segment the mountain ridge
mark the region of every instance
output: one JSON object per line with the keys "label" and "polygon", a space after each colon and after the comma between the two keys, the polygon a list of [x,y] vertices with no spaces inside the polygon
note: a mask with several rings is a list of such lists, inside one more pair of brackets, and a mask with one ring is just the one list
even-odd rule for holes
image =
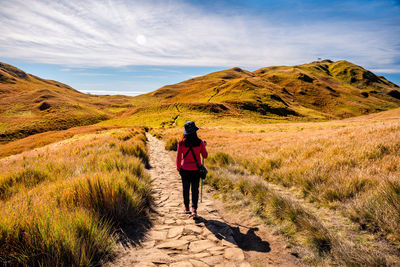
{"label": "mountain ridge", "polygon": [[398,107],[400,107],[399,86],[389,81],[385,78],[352,63],[344,60],[334,62],[330,60],[323,60],[294,66],[276,66],[261,68],[252,72],[236,67],[229,69],[215,72],[186,80],[176,84],[163,86],[157,90],[147,94],[135,97],[133,103],[140,103],[145,106],[152,106],[156,103],[163,104],[172,104],[177,103],[184,105],[191,103],[217,103],[225,105],[227,110],[235,109],[241,113],[249,111],[263,115],[272,114],[282,116],[291,116],[332,119],[337,119],[362,115]]}

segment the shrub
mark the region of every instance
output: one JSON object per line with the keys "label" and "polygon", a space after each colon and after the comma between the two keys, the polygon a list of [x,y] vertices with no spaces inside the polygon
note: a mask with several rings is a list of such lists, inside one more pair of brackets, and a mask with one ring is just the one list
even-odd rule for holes
{"label": "shrub", "polygon": [[171,151],[177,151],[178,143],[178,139],[173,137],[174,138],[169,138],[166,143],[165,145],[165,149]]}
{"label": "shrub", "polygon": [[228,154],[223,152],[218,152],[208,157],[207,162],[212,165],[216,165],[221,167],[225,167],[229,165],[234,163],[234,161],[232,157]]}
{"label": "shrub", "polygon": [[232,191],[234,187],[234,183],[228,178],[225,176],[224,176],[212,171],[209,171],[205,180],[205,183],[213,187],[217,190],[219,190],[223,192],[227,192]]}
{"label": "shrub", "polygon": [[73,204],[77,206],[82,206],[94,211],[100,216],[104,216],[116,224],[125,224],[137,220],[145,215],[146,208],[149,207],[152,198],[151,191],[145,183],[129,173],[123,172],[110,174],[104,173],[100,173],[94,176],[85,177],[77,182],[73,187]]}

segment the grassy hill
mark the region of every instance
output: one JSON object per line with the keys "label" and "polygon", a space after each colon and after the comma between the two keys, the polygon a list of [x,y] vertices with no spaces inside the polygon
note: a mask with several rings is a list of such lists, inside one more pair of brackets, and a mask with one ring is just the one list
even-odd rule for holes
{"label": "grassy hill", "polygon": [[67,85],[55,81],[43,79],[27,73],[15,67],[4,63],[0,63],[0,143],[6,143],[13,140],[18,139],[37,133],[53,130],[58,130],[67,129],[76,126],[93,124],[112,117],[115,111],[115,107],[124,107],[124,104],[131,98],[126,96],[94,96],[81,93]]}
{"label": "grassy hill", "polygon": [[194,78],[172,85],[165,86],[153,92],[133,98],[131,102],[135,107],[122,114],[122,118],[111,120],[110,123],[135,125],[144,123],[153,126],[180,124],[184,123],[186,119],[195,119],[203,124],[212,125],[216,121],[228,121],[236,124],[287,120],[321,120],[345,118],[377,112],[395,108],[400,106],[400,88],[395,84],[361,67],[346,61],[333,62],[329,60],[324,60],[296,66],[281,66],[264,68],[251,72],[238,68],[229,69]]}

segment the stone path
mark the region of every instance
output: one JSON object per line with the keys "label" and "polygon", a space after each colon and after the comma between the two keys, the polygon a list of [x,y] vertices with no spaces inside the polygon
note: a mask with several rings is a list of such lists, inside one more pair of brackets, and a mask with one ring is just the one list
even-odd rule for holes
{"label": "stone path", "polygon": [[[153,185],[155,193],[156,214],[153,228],[149,230],[147,239],[136,247],[123,248],[119,256],[108,266],[192,266],[196,267],[211,266],[232,266],[243,267],[252,266],[249,261],[249,255],[239,247],[236,241],[238,233],[220,217],[218,212],[215,208],[212,199],[207,195],[203,196],[203,203],[199,203],[199,215],[197,219],[183,213],[181,181],[175,166],[168,152],[164,148],[164,143],[150,135],[147,135],[150,146],[150,174],[154,180]],[[269,243],[258,240],[259,244],[256,249],[267,255],[270,250]],[[265,264],[257,264],[257,266],[277,265],[266,258]],[[290,266],[295,266],[290,261]]]}

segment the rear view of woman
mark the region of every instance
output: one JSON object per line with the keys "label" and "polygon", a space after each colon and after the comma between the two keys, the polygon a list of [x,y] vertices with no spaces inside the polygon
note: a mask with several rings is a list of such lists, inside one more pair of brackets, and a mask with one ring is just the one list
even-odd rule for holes
{"label": "rear view of woman", "polygon": [[197,133],[198,128],[193,121],[185,122],[184,129],[185,127],[183,139],[179,142],[177,152],[177,158],[176,162],[177,166],[177,169],[181,176],[183,188],[183,197],[185,209],[185,213],[191,214],[189,207],[190,202],[189,197],[189,192],[191,187],[192,197],[192,212],[196,217],[197,213],[200,175],[198,166],[202,165],[201,164],[201,160],[200,153],[203,158],[207,158],[208,154],[206,148],[206,142],[198,138]]}

